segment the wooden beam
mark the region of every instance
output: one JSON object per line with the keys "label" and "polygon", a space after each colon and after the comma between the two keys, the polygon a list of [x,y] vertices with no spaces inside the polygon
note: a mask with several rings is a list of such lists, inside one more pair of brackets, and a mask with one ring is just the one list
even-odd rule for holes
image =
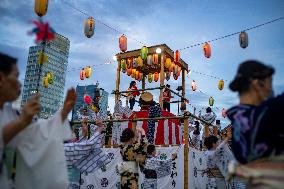
{"label": "wooden beam", "polygon": [[182,93],[183,99],[185,96],[185,71],[186,70],[182,69]]}
{"label": "wooden beam", "polygon": [[118,94],[127,93],[139,91],[143,91],[152,90],[161,89],[162,88],[163,90],[164,86],[161,87],[148,88],[144,89],[133,90],[125,91],[114,91],[110,94]]}
{"label": "wooden beam", "polygon": [[163,110],[163,88],[162,88],[164,85],[164,75],[165,77],[164,70],[164,60],[165,62],[164,57],[164,53],[162,53],[161,56],[161,63],[160,78],[160,96],[159,101],[161,109]]}

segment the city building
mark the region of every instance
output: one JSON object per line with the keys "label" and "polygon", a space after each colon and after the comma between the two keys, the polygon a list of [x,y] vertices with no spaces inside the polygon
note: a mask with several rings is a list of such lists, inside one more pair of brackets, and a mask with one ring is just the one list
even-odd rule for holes
{"label": "city building", "polygon": [[[38,64],[39,56],[39,52],[41,52],[43,48],[43,44],[38,44],[40,45],[30,47],[29,52],[27,64],[24,84],[21,104],[23,105],[35,92],[37,88],[41,95],[40,99],[41,105],[41,111],[39,115],[40,118],[47,118],[55,113],[63,103],[63,99],[65,83],[66,72],[68,63],[68,58],[70,45],[70,41],[65,37],[59,34],[55,34],[56,36],[54,40],[47,43],[44,50],[45,55],[47,55],[48,59],[42,66],[40,71],[40,65]],[[44,78],[49,71],[53,74],[54,81],[46,89],[43,85]],[[39,81],[39,88],[37,86]],[[40,77],[40,81],[38,80]]]}
{"label": "city building", "polygon": [[94,85],[95,84],[85,86],[81,86],[77,85],[76,90],[77,96],[77,100],[72,112],[72,120],[76,120],[78,117],[77,118],[77,113],[78,111],[82,111],[83,108],[87,108],[88,105],[84,102],[84,96],[85,94],[90,96],[92,98],[90,99],[95,99],[96,97],[100,97],[99,103],[98,104],[100,109],[104,111],[107,111],[108,105],[108,92],[107,92],[103,89],[99,87],[99,83],[98,82]]}

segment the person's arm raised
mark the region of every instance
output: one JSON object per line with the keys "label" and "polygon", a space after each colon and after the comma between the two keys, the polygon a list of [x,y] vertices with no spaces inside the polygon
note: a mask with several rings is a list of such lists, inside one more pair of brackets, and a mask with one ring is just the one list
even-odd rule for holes
{"label": "person's arm raised", "polygon": [[66,119],[68,115],[72,110],[75,104],[76,100],[77,97],[76,92],[74,88],[72,88],[67,91],[67,95],[66,95],[63,107],[61,114],[62,116],[62,121],[63,123],[65,119]]}
{"label": "person's arm raised", "polygon": [[7,124],[3,129],[3,138],[4,144],[10,143],[8,142],[21,131],[28,126],[31,122],[34,116],[35,115],[40,112],[40,103],[39,99],[40,95],[38,94],[36,94],[24,105],[20,116],[15,120]]}

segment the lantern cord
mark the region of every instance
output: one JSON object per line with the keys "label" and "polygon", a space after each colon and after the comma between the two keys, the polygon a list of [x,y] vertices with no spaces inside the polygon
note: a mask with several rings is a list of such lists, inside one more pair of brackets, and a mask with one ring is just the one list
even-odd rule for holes
{"label": "lantern cord", "polygon": [[[146,44],[132,37],[130,37],[122,32],[113,27],[112,27],[109,25],[98,19],[94,18],[95,20],[96,21],[101,24],[110,29],[116,32],[117,33],[127,36],[129,40],[130,39],[133,40],[145,46],[147,46]],[[71,8],[72,8],[77,11],[89,17],[93,17],[92,16],[85,12],[79,9],[68,2],[64,0],[62,0],[62,2],[69,6]]]}
{"label": "lantern cord", "polygon": [[207,41],[199,43],[197,43],[193,45],[191,45],[177,50],[183,51],[181,50],[183,50],[191,48],[202,45],[206,43],[210,43],[214,41],[220,40],[226,38],[236,35],[244,31],[248,31],[251,30],[267,25],[283,19],[284,19],[284,16],[280,17],[276,19],[260,24],[255,26],[253,26],[249,28],[247,28],[241,31],[236,32],[226,35],[220,37]]}
{"label": "lantern cord", "polygon": [[[216,76],[205,74],[204,73],[194,70],[189,70],[192,72],[205,76],[217,79],[221,80],[222,79],[227,82],[229,81],[227,80]],[[189,78],[189,74],[187,77]]]}

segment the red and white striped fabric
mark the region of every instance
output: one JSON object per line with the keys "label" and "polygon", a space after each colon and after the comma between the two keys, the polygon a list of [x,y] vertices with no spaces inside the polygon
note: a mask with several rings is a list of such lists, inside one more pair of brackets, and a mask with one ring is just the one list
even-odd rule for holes
{"label": "red and white striped fabric", "polygon": [[[155,143],[156,145],[169,144],[181,144],[182,142],[182,131],[179,126],[180,126],[180,123],[178,119],[170,119],[168,120],[160,120],[156,123],[157,127],[156,126]],[[132,119],[135,114],[137,118],[147,118],[148,116],[148,111],[143,111],[135,112],[128,118]],[[137,124],[137,128],[141,128],[142,127],[145,131],[147,134],[147,121],[138,121]],[[175,116],[175,115],[167,111],[162,111],[162,116],[165,117],[170,117]],[[132,127],[131,122],[129,122],[127,127],[131,128]]]}

